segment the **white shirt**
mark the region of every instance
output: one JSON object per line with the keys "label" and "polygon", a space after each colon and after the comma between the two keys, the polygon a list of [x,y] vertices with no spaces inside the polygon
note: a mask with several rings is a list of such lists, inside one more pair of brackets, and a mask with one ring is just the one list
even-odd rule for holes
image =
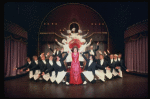
{"label": "white shirt", "polygon": [[57,61],[56,64],[61,67],[61,65],[60,61]]}
{"label": "white shirt", "polygon": [[89,63],[88,68],[90,66],[93,61],[94,60],[90,60]]}
{"label": "white shirt", "polygon": [[37,60],[35,62],[38,66],[38,60]]}
{"label": "white shirt", "polygon": [[101,65],[103,65],[104,61],[104,59],[100,60]]}
{"label": "white shirt", "polygon": [[42,60],[45,65],[46,63],[46,61],[44,60]]}
{"label": "white shirt", "polygon": [[27,63],[31,64],[31,60],[30,62]]}
{"label": "white shirt", "polygon": [[118,59],[114,59],[115,63],[117,60]]}
{"label": "white shirt", "polygon": [[111,59],[111,64],[113,61],[113,59]]}
{"label": "white shirt", "polygon": [[120,61],[120,58],[118,58],[118,61]]}
{"label": "white shirt", "polygon": [[91,49],[90,54],[94,55],[93,49],[92,51]]}
{"label": "white shirt", "polygon": [[51,60],[49,60],[50,65],[53,66],[53,61]]}
{"label": "white shirt", "polygon": [[57,56],[59,52],[60,51],[57,51]]}

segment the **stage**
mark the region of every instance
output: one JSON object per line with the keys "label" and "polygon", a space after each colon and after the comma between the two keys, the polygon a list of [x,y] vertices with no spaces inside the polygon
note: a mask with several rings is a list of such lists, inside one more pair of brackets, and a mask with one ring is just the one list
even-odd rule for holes
{"label": "stage", "polygon": [[88,82],[86,85],[72,85],[66,86],[66,84],[60,83],[59,85],[50,83],[51,82],[40,81],[36,82],[31,80],[29,80],[28,75],[18,78],[4,81],[4,95],[5,97],[14,98],[130,98],[144,98],[148,97],[148,77],[144,77],[130,74],[128,73],[124,73],[123,71],[123,78],[117,78],[110,80],[107,79],[106,82],[96,81],[95,85]]}

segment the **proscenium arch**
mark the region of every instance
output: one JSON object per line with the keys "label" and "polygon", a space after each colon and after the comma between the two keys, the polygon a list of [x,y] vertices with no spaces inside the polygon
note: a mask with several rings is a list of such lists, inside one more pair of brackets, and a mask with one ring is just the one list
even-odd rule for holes
{"label": "proscenium arch", "polygon": [[[58,8],[69,4],[78,4],[79,5],[85,6],[85,7],[89,8],[98,14],[101,18],[106,26],[107,29],[107,33],[108,33],[108,44],[107,45],[108,45],[107,48],[109,49],[109,31],[108,31],[108,28],[106,23],[102,17],[98,12],[93,9],[93,8],[89,7],[90,6],[84,5],[84,4],[80,4],[80,3],[66,3],[66,4],[62,4],[63,5],[58,6],[49,12],[43,19],[41,23],[40,28],[39,28],[39,32],[38,32],[38,56],[39,56],[39,35],[40,35],[40,30],[44,20],[45,20],[46,17],[47,17],[47,15],[49,15],[49,13],[50,13]],[[80,25],[79,25],[79,29],[80,29]],[[70,28],[69,26],[68,28]],[[71,23],[70,23],[71,24]],[[69,25],[70,26],[70,25]]]}

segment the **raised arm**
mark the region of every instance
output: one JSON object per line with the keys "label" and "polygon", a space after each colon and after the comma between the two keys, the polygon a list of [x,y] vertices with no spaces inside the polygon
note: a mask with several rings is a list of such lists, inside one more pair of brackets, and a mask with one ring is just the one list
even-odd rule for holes
{"label": "raised arm", "polygon": [[61,34],[62,36],[67,38],[67,35],[64,35],[61,31]]}
{"label": "raised arm", "polygon": [[97,42],[97,48],[95,50],[96,52],[99,48],[99,42]]}
{"label": "raised arm", "polygon": [[91,37],[90,41],[86,46],[86,47],[90,46],[92,39]]}
{"label": "raised arm", "polygon": [[64,61],[68,55],[68,53],[66,52],[63,52],[67,54],[60,60]]}
{"label": "raised arm", "polygon": [[88,61],[88,60],[84,54],[84,52],[82,55],[85,60]]}
{"label": "raised arm", "polygon": [[72,54],[71,48],[70,50],[69,45],[67,46],[66,44],[66,47],[70,54],[71,52]]}
{"label": "raised arm", "polygon": [[87,34],[82,35],[82,37],[83,39],[86,35],[87,37],[88,32]]}
{"label": "raised arm", "polygon": [[59,42],[58,41],[56,38],[55,40],[58,44],[59,45],[62,47],[63,47],[63,44]]}
{"label": "raised arm", "polygon": [[49,49],[53,52],[54,51],[50,46],[50,44],[47,44]]}

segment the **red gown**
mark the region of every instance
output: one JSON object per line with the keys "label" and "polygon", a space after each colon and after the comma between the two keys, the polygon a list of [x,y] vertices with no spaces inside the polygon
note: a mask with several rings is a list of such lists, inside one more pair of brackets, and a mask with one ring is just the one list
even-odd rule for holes
{"label": "red gown", "polygon": [[79,59],[79,51],[75,56],[73,52],[72,55],[72,60],[70,72],[70,82],[68,83],[73,84],[82,84],[81,73],[82,72],[81,69]]}

